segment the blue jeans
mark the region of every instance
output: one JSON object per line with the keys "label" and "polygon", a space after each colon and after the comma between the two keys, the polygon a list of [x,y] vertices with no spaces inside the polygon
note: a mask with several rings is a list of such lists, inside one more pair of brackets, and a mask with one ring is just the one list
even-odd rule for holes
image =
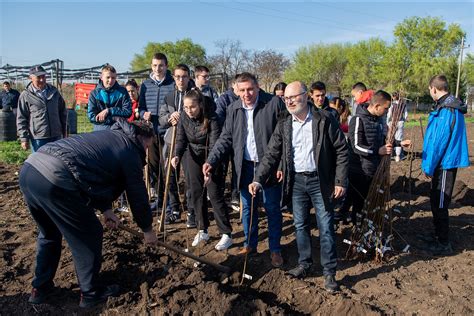
{"label": "blue jeans", "polygon": [[309,176],[299,174],[295,174],[295,179],[292,192],[293,214],[299,258],[298,262],[306,268],[310,267],[312,263],[312,243],[311,238],[310,215],[311,204],[313,205],[316,211],[317,224],[319,229],[320,247],[320,259],[324,275],[336,275],[337,258],[335,242],[335,235],[333,222],[334,220],[334,211],[331,205],[325,205],[321,191],[319,178],[317,175]]}
{"label": "blue jeans", "polygon": [[263,198],[263,202],[268,220],[268,235],[270,252],[281,252],[281,247],[280,242],[282,231],[282,216],[280,208],[281,192],[281,185],[263,188],[263,192],[259,192],[254,199],[253,206],[253,214],[250,238],[249,237],[249,233],[251,214],[252,197],[248,189],[248,185],[253,182],[254,174],[254,163],[244,160],[241,172],[241,183],[242,187],[240,192],[242,201],[242,221],[244,229],[245,239],[245,245],[254,249],[257,249],[258,237],[258,207],[260,199]]}
{"label": "blue jeans", "polygon": [[39,139],[33,139],[29,142],[31,142],[32,152],[36,152],[40,147],[50,142],[53,142],[58,140],[62,137],[51,137],[53,138]]}

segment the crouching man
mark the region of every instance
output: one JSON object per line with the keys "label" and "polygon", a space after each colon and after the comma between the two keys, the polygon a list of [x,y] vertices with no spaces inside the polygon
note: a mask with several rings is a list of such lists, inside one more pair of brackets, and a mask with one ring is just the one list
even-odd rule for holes
{"label": "crouching man", "polygon": [[345,194],[347,185],[348,161],[348,148],[343,134],[338,123],[332,115],[311,105],[308,101],[307,88],[303,83],[296,81],[286,87],[284,95],[285,104],[289,114],[279,121],[270,140],[264,156],[257,170],[254,182],[249,185],[249,191],[254,195],[266,183],[269,176],[275,173],[281,160],[283,164],[283,198],[285,203],[291,196],[299,259],[299,265],[287,272],[293,277],[302,278],[306,276],[312,264],[310,214],[311,204],[315,208],[317,222],[320,234],[321,263],[325,281],[324,288],[330,292],[335,292],[339,288],[335,280],[337,260],[333,220],[334,214],[333,210],[332,199],[340,197]]}
{"label": "crouching man", "polygon": [[143,178],[143,167],[145,163],[145,152],[152,142],[154,130],[148,124],[141,122],[134,122],[130,125],[125,122],[116,122],[111,129],[80,135],[46,144],[28,158],[21,170],[19,180],[21,189],[30,212],[39,229],[37,244],[35,275],[32,283],[33,289],[28,302],[35,304],[43,303],[55,290],[53,281],[61,255],[61,241],[63,235],[71,250],[77,277],[81,291],[80,307],[91,307],[119,293],[118,285],[103,286],[97,281],[102,259],[102,248],[103,228],[95,213],[95,208],[103,212],[105,224],[111,228],[116,228],[120,222],[111,209],[112,203],[125,189],[135,221],[144,233],[145,244],[156,244],[157,238],[152,226],[152,217]]}

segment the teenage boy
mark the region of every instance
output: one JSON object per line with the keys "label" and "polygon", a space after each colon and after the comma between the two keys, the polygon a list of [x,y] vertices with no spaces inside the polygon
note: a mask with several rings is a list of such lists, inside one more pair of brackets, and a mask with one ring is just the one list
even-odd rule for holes
{"label": "teenage boy", "polygon": [[434,255],[449,255],[453,252],[449,237],[449,215],[448,210],[456,177],[457,169],[469,166],[469,158],[464,115],[467,111],[467,106],[449,93],[447,78],[443,74],[432,77],[429,84],[429,91],[431,96],[436,103],[434,111],[430,113],[424,140],[422,156],[422,169],[426,176],[432,180],[430,198],[435,234],[421,239],[429,242],[428,250]]}
{"label": "teenage boy", "polygon": [[102,68],[99,82],[96,88],[91,93],[89,97],[87,114],[90,122],[94,124],[94,131],[108,129],[118,120],[121,118],[125,120],[131,116],[132,112],[132,107],[129,95],[125,88],[118,84],[117,80],[117,73],[114,67],[110,65],[107,65]]}
{"label": "teenage boy", "polygon": [[[393,144],[385,144],[384,122],[380,118],[385,115],[391,104],[391,95],[383,90],[379,90],[373,94],[368,104],[357,106],[355,115],[349,124],[349,181],[350,183],[348,192],[349,198],[352,202],[352,222],[356,225],[357,215],[363,209],[364,201],[367,196],[370,185],[380,162],[384,155],[391,155],[393,148]],[[399,142],[401,146],[406,147],[412,143],[408,140]]]}
{"label": "teenage boy", "polygon": [[210,86],[210,73],[209,69],[205,66],[196,66],[194,71],[195,77],[195,83],[197,88],[199,88],[203,95],[207,96],[214,100],[216,103],[219,96],[214,88]]}

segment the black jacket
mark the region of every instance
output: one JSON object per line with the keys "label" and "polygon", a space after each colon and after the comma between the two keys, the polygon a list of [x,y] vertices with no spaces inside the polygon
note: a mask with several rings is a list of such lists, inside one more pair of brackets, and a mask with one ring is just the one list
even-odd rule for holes
{"label": "black jacket", "polygon": [[[247,133],[247,122],[245,110],[242,105],[241,99],[235,101],[228,107],[224,126],[221,134],[219,138],[209,154],[207,162],[215,169],[220,162],[224,159],[232,148],[234,152],[234,162],[237,175],[237,182],[240,188],[241,170],[244,158],[244,151]],[[259,161],[263,158],[269,141],[278,121],[278,119],[282,112],[286,111],[282,99],[267,93],[260,90],[258,98],[258,102],[253,112],[254,127],[255,139]],[[271,179],[266,184],[270,186],[277,183],[276,175],[272,175]]]}
{"label": "black jacket", "polygon": [[207,129],[203,130],[203,123],[202,121],[190,118],[185,114],[183,114],[180,119],[177,129],[176,144],[176,148],[175,155],[181,159],[187,148],[190,152],[191,156],[202,159],[205,159],[210,149],[212,149],[218,138],[221,130],[215,115],[210,116]]}
{"label": "black jacket", "polygon": [[350,172],[356,174],[361,174],[373,177],[381,160],[381,157],[378,152],[379,148],[385,145],[385,138],[383,122],[380,118],[369,113],[366,106],[358,106],[356,109],[356,114],[351,120],[349,126],[349,136],[350,146],[349,150],[350,156]]}
{"label": "black jacket", "polygon": [[145,163],[145,150],[136,137],[134,127],[126,122],[116,122],[110,130],[106,130],[82,134],[46,144],[38,151],[55,157],[63,161],[83,192],[90,200],[90,205],[95,208],[104,211],[111,207],[112,202],[125,190],[135,220],[140,228],[145,231],[151,229],[152,221],[151,211],[148,202],[148,198],[143,177],[143,167]]}
{"label": "black jacket", "polygon": [[[325,204],[329,203],[334,191],[334,185],[348,187],[348,147],[344,135],[339,127],[339,124],[331,114],[323,110],[316,108],[313,104],[307,103],[312,113],[313,146],[316,146],[314,152],[314,157],[320,179],[321,189]],[[267,182],[271,175],[275,174],[281,160],[284,175],[283,190],[283,204],[287,204],[291,199],[294,180],[294,168],[292,144],[292,124],[293,118],[291,114],[287,114],[279,120],[268,146],[264,157],[258,167],[254,181],[264,184]]]}

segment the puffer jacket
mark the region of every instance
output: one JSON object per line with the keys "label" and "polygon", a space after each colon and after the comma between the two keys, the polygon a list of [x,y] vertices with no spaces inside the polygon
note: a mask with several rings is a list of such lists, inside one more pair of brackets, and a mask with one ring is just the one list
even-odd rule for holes
{"label": "puffer jacket", "polygon": [[140,89],[139,106],[140,117],[143,117],[144,112],[151,112],[152,116],[153,115],[158,117],[160,108],[164,103],[165,97],[174,90],[175,83],[170,71],[168,70],[166,73],[165,78],[160,82],[158,82],[152,78],[152,74],[150,74],[150,78],[146,79],[141,85]]}
{"label": "puffer jacket", "polygon": [[[132,113],[132,107],[131,100],[127,91],[124,87],[120,86],[117,81],[109,90],[105,88],[101,80],[100,79],[97,87],[90,93],[89,97],[87,114],[91,123],[98,125],[106,125],[111,126],[119,118],[128,119]],[[108,108],[108,114],[106,117],[104,122],[97,122],[96,117],[99,113]]]}
{"label": "puffer jacket", "polygon": [[382,119],[369,113],[366,106],[358,106],[356,109],[356,113],[349,123],[349,145],[350,160],[349,169],[351,173],[370,176],[374,176],[377,168],[381,160],[381,157],[378,152],[379,148],[385,145],[385,137],[383,123]]}
{"label": "puffer jacket", "polygon": [[89,133],[81,134],[44,145],[37,151],[58,158],[63,162],[78,184],[81,190],[90,200],[90,205],[105,212],[125,189],[128,199],[134,218],[139,226],[144,230],[151,228],[152,218],[145,186],[143,179],[143,167],[145,163],[145,151],[142,145],[136,137],[134,126],[124,121],[119,121],[114,124],[111,129]]}
{"label": "puffer jacket", "polygon": [[59,92],[54,86],[47,84],[46,93],[47,93],[46,100],[36,94],[31,82],[20,95],[18,104],[17,123],[17,132],[19,137],[22,142],[26,142],[30,139],[42,139],[65,136],[66,132],[66,124],[67,112],[64,99]]}
{"label": "puffer jacket", "polygon": [[191,156],[205,159],[209,151],[213,147],[219,136],[221,130],[218,123],[215,115],[212,115],[209,119],[207,129],[203,130],[203,122],[199,119],[194,119],[185,114],[183,114],[180,118],[178,125],[176,140],[176,155],[181,159],[187,148],[190,152]]}
{"label": "puffer jacket", "polygon": [[467,111],[467,106],[452,95],[446,95],[439,100],[436,104],[435,110],[430,113],[424,139],[422,158],[422,170],[429,176],[433,176],[435,169],[440,168],[444,170],[456,168],[468,167],[470,163],[469,160],[468,147],[464,115]]}
{"label": "puffer jacket", "polygon": [[[329,113],[316,107],[312,103],[308,103],[308,106],[312,112],[312,123],[314,154],[314,159],[317,167],[320,183],[322,195],[326,206],[329,206],[334,190],[335,185],[347,188],[348,184],[348,145],[336,119]],[[255,181],[264,185],[277,170],[281,164],[284,176],[283,187],[283,206],[292,201],[291,200],[295,174],[294,167],[292,140],[292,125],[293,117],[287,112],[279,121],[271,138],[262,160],[256,172]]]}

